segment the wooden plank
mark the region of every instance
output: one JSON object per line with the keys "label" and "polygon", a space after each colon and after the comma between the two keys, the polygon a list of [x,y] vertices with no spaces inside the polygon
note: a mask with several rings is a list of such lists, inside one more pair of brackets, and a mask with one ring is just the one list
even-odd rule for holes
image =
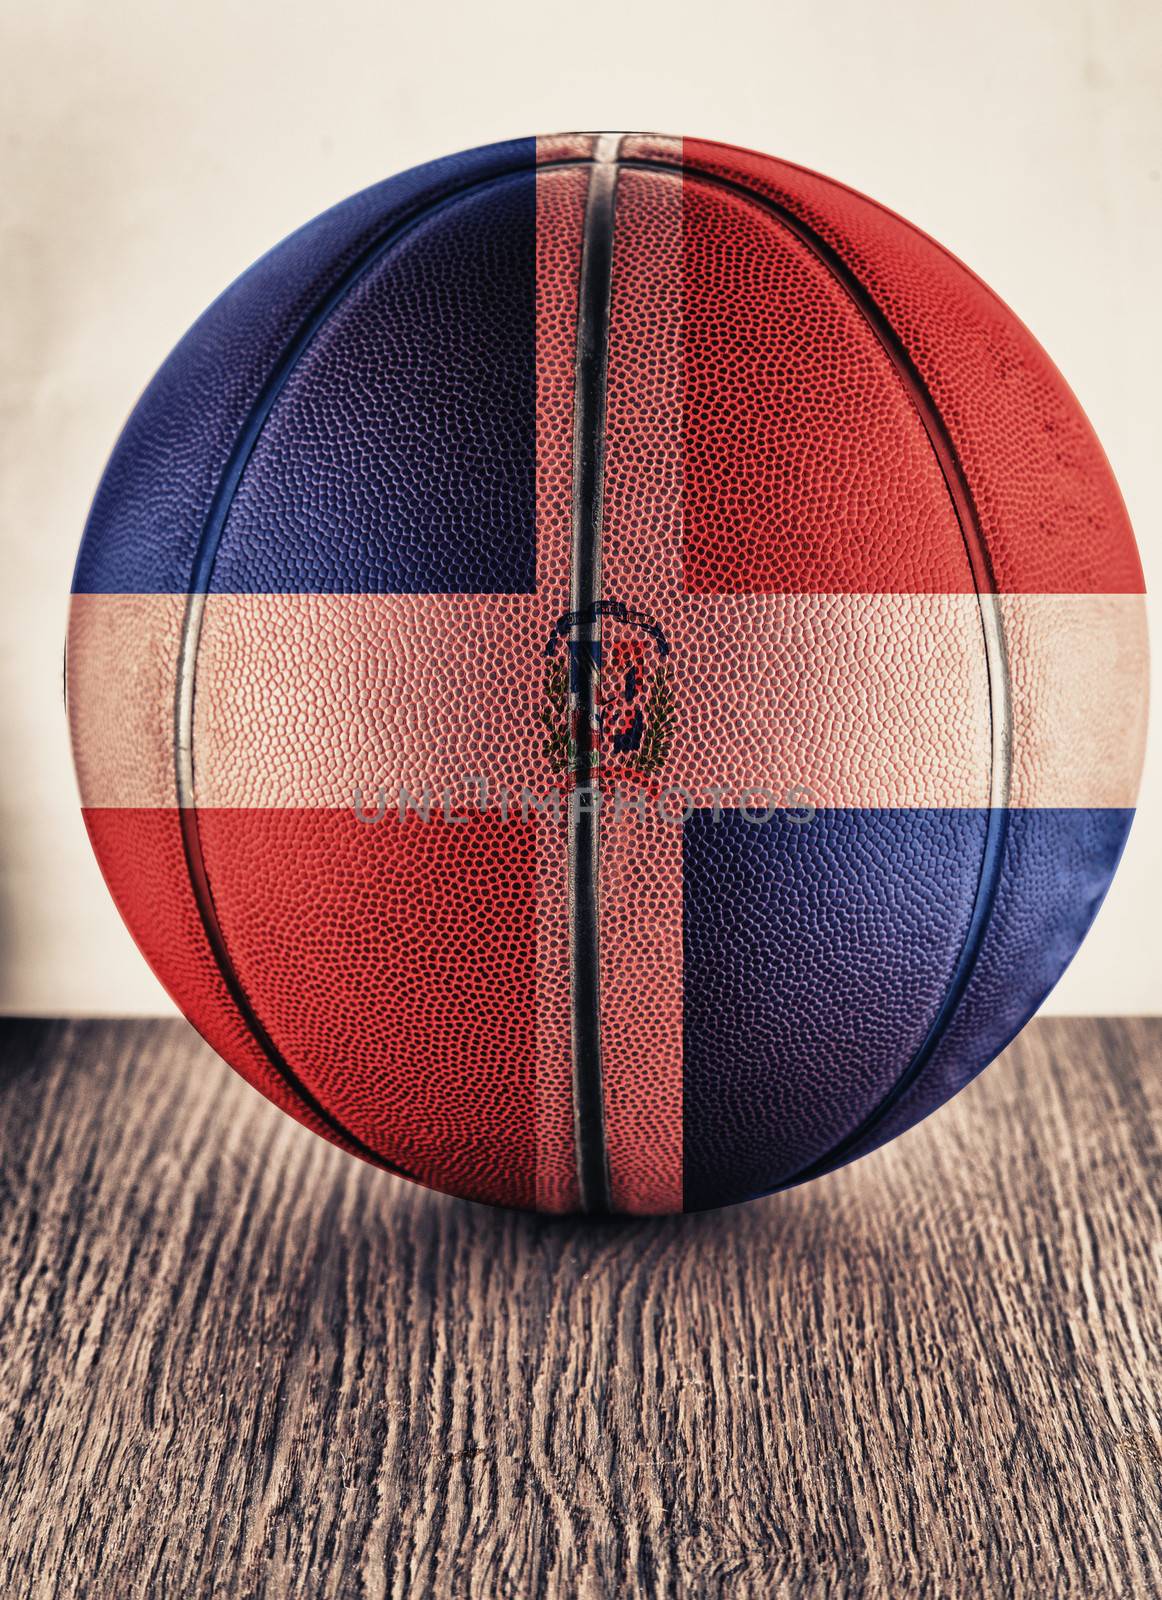
{"label": "wooden plank", "polygon": [[545,1221],[458,1203],[385,1177],[332,1149],[260,1100],[180,1023],[6,1023],[0,1041],[0,1590],[5,1595],[528,1596],[1144,1595],[1162,1589],[1158,1128],[1162,1021],[1045,1021],[1039,1022],[955,1104],[883,1152],[806,1188],[729,1212],[628,1224]]}

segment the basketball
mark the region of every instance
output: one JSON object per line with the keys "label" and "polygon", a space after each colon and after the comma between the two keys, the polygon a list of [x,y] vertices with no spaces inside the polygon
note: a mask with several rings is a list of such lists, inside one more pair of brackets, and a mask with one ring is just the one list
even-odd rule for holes
{"label": "basketball", "polygon": [[1110,883],[1132,819],[1145,735],[1147,658],[1142,570],[1116,481],[1077,399],[1029,331],[970,270],[912,224],[838,183],[782,161],[711,142],[643,134],[576,134],[510,141],[432,162],[360,193],[302,227],[232,284],[174,349],[130,416],[97,491],[75,568],[67,652],[67,705],[85,824],[110,891],[140,949],[181,1010],[223,1058],[282,1109],[352,1154],[452,1195],[547,1212],[648,1214],[721,1207],[820,1175],[898,1136],[966,1086],[1032,1016],[1079,946]]}

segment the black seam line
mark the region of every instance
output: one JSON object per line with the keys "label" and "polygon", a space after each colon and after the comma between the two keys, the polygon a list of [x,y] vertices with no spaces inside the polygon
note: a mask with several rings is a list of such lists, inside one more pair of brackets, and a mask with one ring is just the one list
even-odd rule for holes
{"label": "black seam line", "polygon": [[596,753],[593,735],[594,679],[586,648],[600,642],[601,621],[596,608],[601,592],[606,397],[614,221],[621,136],[600,135],[594,143],[585,208],[578,293],[572,488],[571,611],[582,620],[576,634],[580,658],[575,667],[574,725],[576,730],[575,786],[569,797],[568,824],[572,1078],[575,1161],[581,1209],[588,1214],[607,1214],[613,1209],[605,1118],[600,1007],[599,843],[599,787],[592,765]]}
{"label": "black seam line", "polygon": [[526,164],[454,188],[395,221],[364,248],[330,291],[300,325],[264,385],[237,437],[207,512],[194,561],[180,639],[174,705],[174,762],[181,837],[194,900],[219,973],[239,1014],[275,1072],[296,1097],[339,1141],[373,1164],[414,1181],[424,1181],[359,1138],[317,1099],[285,1058],[258,1015],[229,954],[218,915],[204,855],[194,791],[193,736],[197,657],[208,589],[221,537],[238,485],[266,421],[292,371],[320,329],[363,276],[372,269],[405,237],[434,215],[493,185],[535,177],[536,167]]}
{"label": "black seam line", "polygon": [[1011,684],[1003,624],[990,558],[971,490],[954,444],[933,397],[894,327],[861,281],[829,244],[785,207],[737,182],[676,163],[625,160],[624,167],[665,170],[729,191],[775,217],[809,250],[847,293],[890,360],[921,421],[940,469],[962,534],[978,601],[989,686],[991,749],[989,815],[973,907],[962,946],[937,1014],[910,1062],[875,1108],[828,1152],[765,1193],[787,1188],[835,1169],[867,1139],[919,1077],[965,991],[977,961],[999,887],[1008,825],[1008,805],[1011,783]]}

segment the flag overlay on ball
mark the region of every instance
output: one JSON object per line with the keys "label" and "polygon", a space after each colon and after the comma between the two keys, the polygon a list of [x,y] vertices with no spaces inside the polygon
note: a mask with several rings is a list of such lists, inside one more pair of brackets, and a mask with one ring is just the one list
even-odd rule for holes
{"label": "flag overlay on ball", "polygon": [[839,184],[767,157],[695,140],[590,134],[510,142],[432,163],[353,197],[286,240],[228,289],[172,353],[129,420],[96,497],[76,569],[68,648],[69,713],[86,822],[106,879],[137,942],[179,1005],[218,1051],[275,1102],[346,1148],[425,1183],[475,1198],[548,1210],[671,1211],[738,1200],[826,1170],[897,1135],[967,1083],[1028,1019],[1074,953],[1107,887],[1131,821],[1144,741],[1146,650],[1141,568],[1114,478],[1076,401],[1032,336],[969,270],[904,221]]}

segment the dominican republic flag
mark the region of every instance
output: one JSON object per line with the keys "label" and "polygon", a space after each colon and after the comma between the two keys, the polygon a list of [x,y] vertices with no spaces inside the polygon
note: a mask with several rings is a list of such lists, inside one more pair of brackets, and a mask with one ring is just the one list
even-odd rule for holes
{"label": "dominican republic flag", "polygon": [[97,495],[76,572],[69,642],[69,707],[86,821],[107,880],[138,943],[178,1003],[219,1052],[276,1102],[346,1147],[424,1182],[483,1199],[564,1211],[583,1201],[582,1146],[599,1151],[614,1209],[643,1213],[723,1203],[799,1179],[880,1144],[956,1092],[1012,1037],[1060,974],[1103,896],[1129,826],[1143,743],[1145,654],[1141,573],[1116,486],[1075,399],[1029,334],[972,274],[898,217],[813,173],[722,146],[653,137],[577,135],[496,145],[419,168],[354,197],[292,236],[229,288],[175,350],[132,415]]}

